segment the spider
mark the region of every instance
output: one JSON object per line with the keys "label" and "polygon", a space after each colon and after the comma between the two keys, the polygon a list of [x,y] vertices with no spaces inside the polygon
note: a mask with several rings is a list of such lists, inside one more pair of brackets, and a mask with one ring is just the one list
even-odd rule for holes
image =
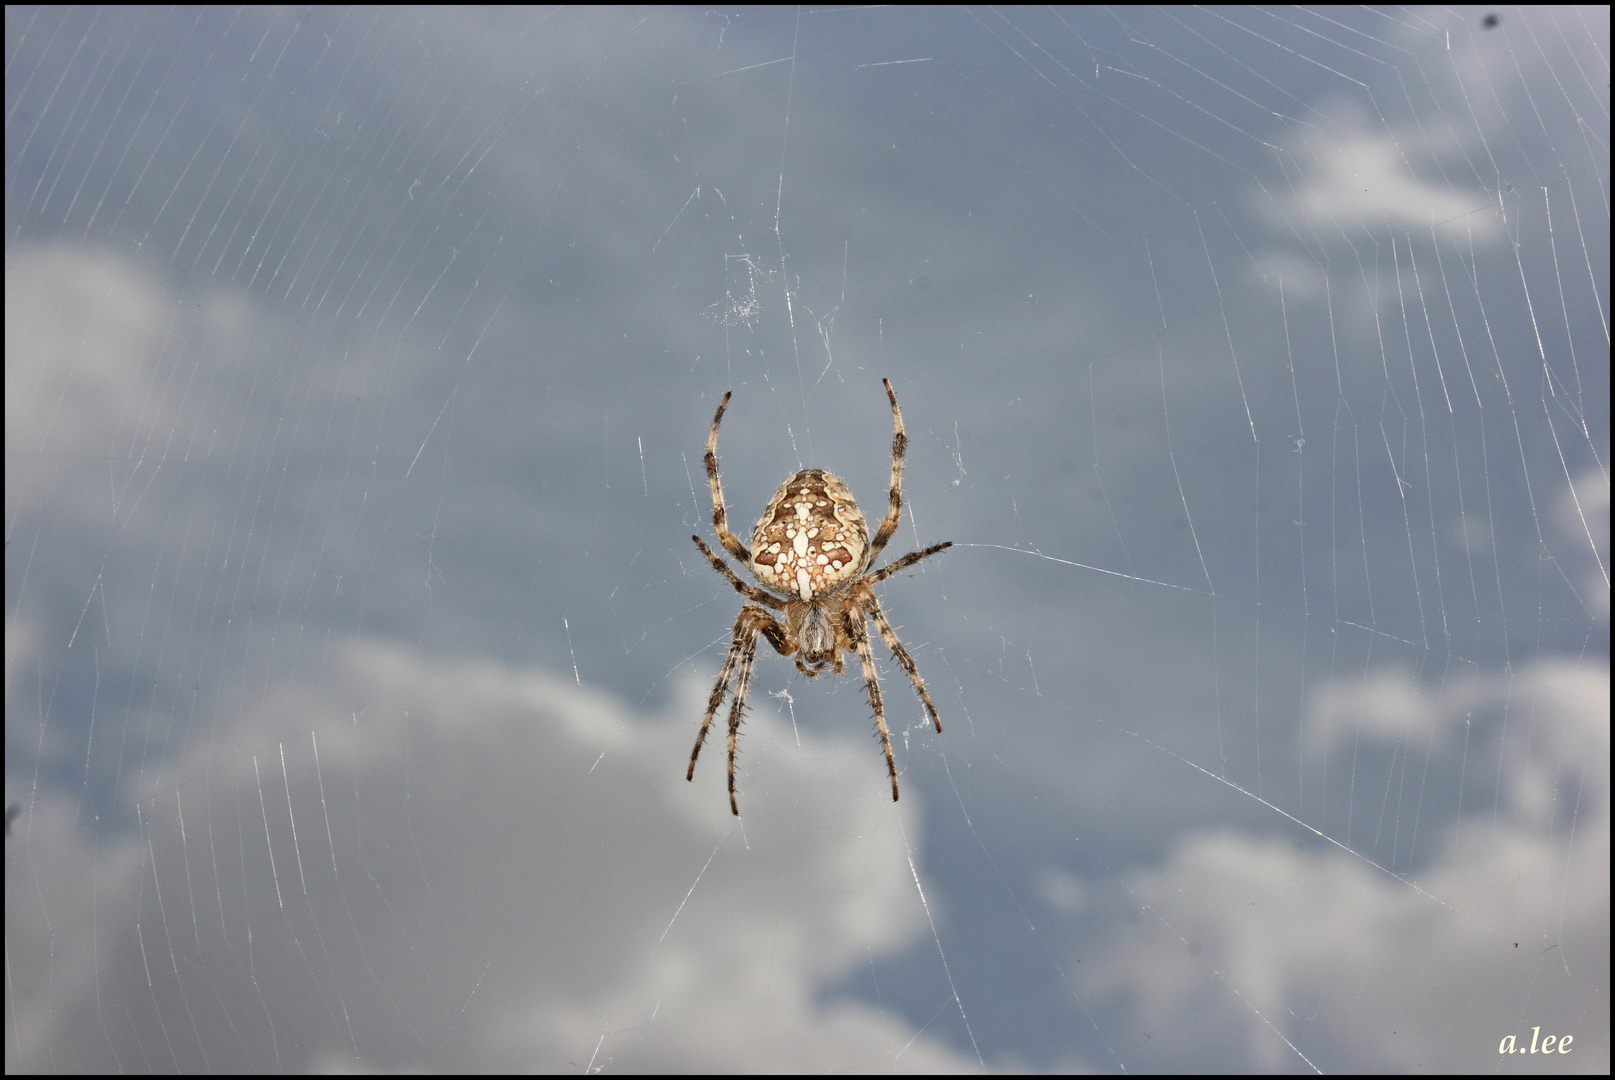
{"label": "spider", "polygon": [[693,780],[697,758],[716,713],[733,682],[728,739],[728,785],[732,813],[739,815],[734,783],[737,742],[760,634],[780,655],[792,658],[803,676],[818,677],[828,665],[834,675],[843,672],[843,651],[857,653],[889,771],[894,803],[898,798],[898,781],[868,629],[872,619],[893,656],[906,671],[939,734],[943,726],[917,666],[879,606],[873,586],[951,545],[948,541],[911,552],[873,572],[868,571],[899,526],[906,436],[892,383],[883,379],[894,421],[888,510],[871,540],[865,519],[846,484],[826,470],[806,469],[794,473],[780,485],[755,526],[749,549],[729,530],[716,450],[719,426],[732,393],[725,394],[715,414],[704,457],[713,501],[713,524],[720,545],[756,577],[763,587],[745,582],[697,536],[691,537],[717,571],[753,603],[743,605],[735,622],[728,653],[712,692],[690,760],[686,780]]}

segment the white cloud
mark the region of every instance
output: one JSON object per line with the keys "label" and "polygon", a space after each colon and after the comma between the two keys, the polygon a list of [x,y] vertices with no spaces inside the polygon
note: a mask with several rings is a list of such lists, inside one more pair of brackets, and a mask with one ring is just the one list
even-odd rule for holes
{"label": "white cloud", "polygon": [[[1608,1012],[1600,997],[1608,975],[1609,776],[1608,670],[1547,663],[1498,688],[1490,707],[1509,709],[1497,746],[1504,778],[1503,798],[1460,821],[1440,847],[1441,855],[1405,882],[1335,845],[1265,838],[1218,827],[1190,834],[1160,865],[1129,875],[1129,901],[1147,913],[1081,965],[1091,991],[1127,1001],[1137,1024],[1191,1053],[1194,1044],[1235,1039],[1275,1069],[1293,1064],[1273,1030],[1306,1044],[1354,1048],[1355,1058],[1397,1071],[1432,1063],[1463,1071],[1498,1068],[1497,1045],[1505,1035],[1574,1034],[1574,1072],[1608,1071]],[[1555,814],[1577,816],[1573,835],[1555,823]],[[1326,1016],[1332,1030],[1322,1033],[1312,1021]]]}
{"label": "white cloud", "polygon": [[[89,1045],[81,1069],[105,1059],[155,1068],[229,1068],[272,1059],[282,1068],[505,1070],[598,1068],[711,1071],[960,1070],[978,1065],[862,1000],[826,995],[871,960],[923,942],[925,921],[879,764],[862,738],[800,739],[763,707],[747,718],[740,822],[728,813],[723,754],[704,757],[694,785],[683,774],[706,687],[688,684],[666,716],[638,717],[611,698],[541,672],[483,660],[455,663],[372,640],[333,648],[323,688],[302,681],[272,688],[268,707],[144,784],[144,835],[109,844],[88,830],[33,824],[35,843],[18,854],[7,927],[22,1065],[41,1063],[29,1050],[71,1044],[66,1032],[106,1031],[107,1046]],[[151,1003],[168,1040],[98,1014],[97,1001]],[[905,821],[918,822],[912,796],[905,796]]]}
{"label": "white cloud", "polygon": [[1503,237],[1497,197],[1477,185],[1458,183],[1453,177],[1472,177],[1472,170],[1463,163],[1462,146],[1450,141],[1435,146],[1417,126],[1394,127],[1365,115],[1345,101],[1334,101],[1321,110],[1329,119],[1326,126],[1307,127],[1287,149],[1294,181],[1269,186],[1269,194],[1254,195],[1255,206],[1268,208],[1274,228],[1284,236],[1380,235],[1388,225],[1419,234],[1434,229],[1472,243],[1495,242]]}

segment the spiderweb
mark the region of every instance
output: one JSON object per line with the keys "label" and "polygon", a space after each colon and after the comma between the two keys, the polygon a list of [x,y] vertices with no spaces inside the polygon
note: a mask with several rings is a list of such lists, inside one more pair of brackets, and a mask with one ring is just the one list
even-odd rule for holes
{"label": "spiderweb", "polygon": [[[1534,1070],[1608,1071],[1608,17],[1602,10],[304,10],[6,9],[6,1061],[8,1070]],[[891,554],[947,539],[956,547],[883,584],[883,601],[932,689],[946,729],[936,735],[895,662],[881,665],[904,797],[894,806],[857,676],[804,681],[778,656],[760,655],[731,817],[718,753],[685,784],[685,763],[740,600],[687,539],[711,527],[701,454],[717,398],[733,390],[721,446],[731,518],[743,529],[792,469],[830,468],[878,513],[891,436],[881,377],[893,379],[910,433],[904,523]]]}

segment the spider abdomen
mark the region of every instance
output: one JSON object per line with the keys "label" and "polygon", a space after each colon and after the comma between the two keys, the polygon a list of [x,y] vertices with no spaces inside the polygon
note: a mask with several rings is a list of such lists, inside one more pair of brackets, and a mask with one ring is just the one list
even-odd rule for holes
{"label": "spider abdomen", "polygon": [[776,491],[754,530],[749,552],[756,575],[767,586],[806,602],[834,591],[863,572],[869,544],[868,526],[849,489],[841,480],[825,470],[809,469],[792,474]]}

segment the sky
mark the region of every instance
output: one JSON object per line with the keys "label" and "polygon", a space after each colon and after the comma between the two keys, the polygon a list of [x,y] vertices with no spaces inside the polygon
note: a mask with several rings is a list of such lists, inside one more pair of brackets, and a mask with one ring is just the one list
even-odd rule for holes
{"label": "sky", "polygon": [[[1603,9],[200,9],[6,8],[6,1065],[8,1071],[1607,1071],[1609,1067],[1609,21]],[[743,537],[792,471],[829,469],[879,518],[892,460],[890,379],[908,432],[901,524],[888,556],[951,540],[953,547],[881,583],[881,602],[937,703],[939,733],[883,643],[874,644],[902,797],[894,803],[859,664],[810,680],[765,644],[758,652],[729,813],[721,715],[689,783],[689,755],[742,601],[689,539],[715,544],[703,455],[716,406],[729,393],[719,449],[730,523]]]}

